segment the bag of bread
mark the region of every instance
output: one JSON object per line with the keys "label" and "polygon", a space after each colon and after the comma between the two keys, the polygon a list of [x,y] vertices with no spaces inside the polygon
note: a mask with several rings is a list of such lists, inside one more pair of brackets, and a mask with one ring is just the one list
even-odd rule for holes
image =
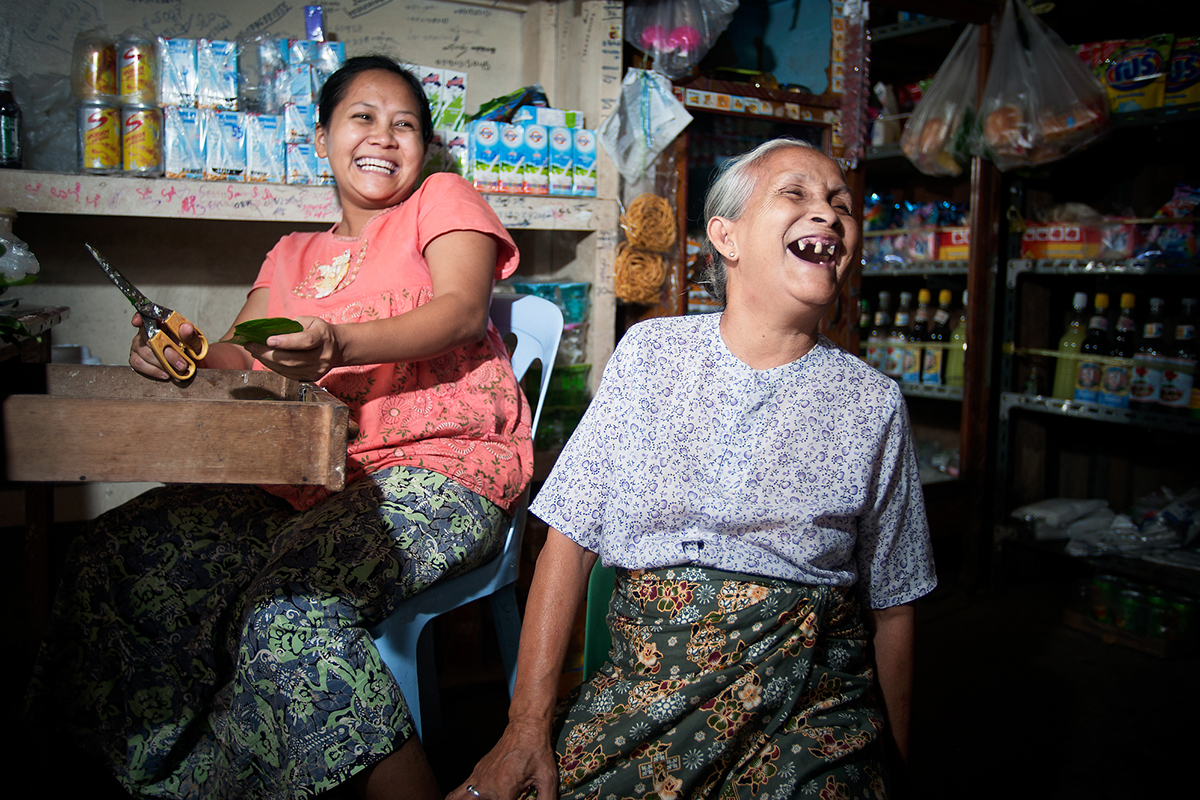
{"label": "bag of bread", "polygon": [[991,160],[1002,170],[1041,164],[1059,159],[1103,136],[1108,130],[1107,101],[1104,88],[1080,58],[1020,0],[1008,0],[996,40],[986,87],[979,105],[980,125],[971,151]]}
{"label": "bag of bread", "polygon": [[959,176],[970,159],[971,132],[975,121],[978,47],[978,26],[972,24],[966,27],[911,114],[900,138],[901,149],[909,160],[924,174],[935,176]]}

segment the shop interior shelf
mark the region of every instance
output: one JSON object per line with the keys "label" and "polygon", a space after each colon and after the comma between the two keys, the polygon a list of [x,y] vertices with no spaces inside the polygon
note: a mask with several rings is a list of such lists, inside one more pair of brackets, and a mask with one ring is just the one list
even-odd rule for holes
{"label": "shop interior shelf", "polygon": [[1059,275],[1099,275],[1112,274],[1137,275],[1200,276],[1200,259],[1153,259],[1131,258],[1112,260],[1090,259],[1063,259],[1047,260],[1013,259],[1008,261],[1006,281],[1009,288],[1015,288],[1017,276],[1024,272]]}
{"label": "shop interior shelf", "polygon": [[1038,395],[1028,395],[1008,392],[1000,394],[1000,415],[1005,420],[1014,409],[1121,424],[1135,425],[1188,434],[1200,434],[1200,418],[1162,414],[1133,409],[1123,409]]}
{"label": "shop interior shelf", "polygon": [[907,396],[935,398],[961,402],[963,398],[963,387],[953,386],[909,383],[901,382],[900,386],[902,393]]}
{"label": "shop interior shelf", "polygon": [[883,266],[863,264],[862,273],[863,278],[878,277],[888,277],[900,275],[966,275],[968,270],[968,262],[964,260],[950,260],[946,261],[934,261],[891,263]]}

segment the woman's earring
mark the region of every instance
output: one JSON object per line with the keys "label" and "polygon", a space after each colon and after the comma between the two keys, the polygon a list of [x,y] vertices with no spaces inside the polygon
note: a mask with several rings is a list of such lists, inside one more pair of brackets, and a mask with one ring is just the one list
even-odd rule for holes
{"label": "woman's earring", "polygon": [[731,250],[728,256],[729,259],[735,259],[736,257],[736,252]]}

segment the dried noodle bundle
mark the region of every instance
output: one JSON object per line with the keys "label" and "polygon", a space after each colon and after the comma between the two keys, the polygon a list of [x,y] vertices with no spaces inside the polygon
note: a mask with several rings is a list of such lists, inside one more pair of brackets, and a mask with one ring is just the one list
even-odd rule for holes
{"label": "dried noodle bundle", "polygon": [[675,244],[677,234],[675,214],[666,198],[646,193],[637,197],[630,205],[620,221],[630,245],[635,248],[657,252],[666,252]]}
{"label": "dried noodle bundle", "polygon": [[616,297],[625,302],[651,305],[658,303],[661,290],[667,274],[666,263],[662,256],[632,247],[625,241],[619,245],[616,259],[614,280]]}

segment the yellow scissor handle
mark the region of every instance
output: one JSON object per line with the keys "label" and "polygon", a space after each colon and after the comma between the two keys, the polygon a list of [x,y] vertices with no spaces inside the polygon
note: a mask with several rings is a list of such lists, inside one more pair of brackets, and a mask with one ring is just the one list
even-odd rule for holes
{"label": "yellow scissor handle", "polygon": [[[148,343],[164,370],[175,379],[182,381],[187,380],[194,376],[197,368],[195,362],[190,355],[190,347],[182,346],[170,338],[164,330],[159,330],[150,338]],[[165,351],[168,347],[177,351],[187,364],[186,370],[181,373],[172,365]]]}
{"label": "yellow scissor handle", "polygon": [[199,361],[205,358],[208,351],[209,344],[207,339],[197,326],[193,325],[194,333],[192,341],[198,340],[200,345],[198,350],[187,340],[182,337],[180,330],[183,323],[189,322],[183,315],[175,311],[171,311],[167,318],[158,322],[159,327],[167,332],[169,336],[177,344],[176,349],[182,350],[184,355],[195,361]]}

